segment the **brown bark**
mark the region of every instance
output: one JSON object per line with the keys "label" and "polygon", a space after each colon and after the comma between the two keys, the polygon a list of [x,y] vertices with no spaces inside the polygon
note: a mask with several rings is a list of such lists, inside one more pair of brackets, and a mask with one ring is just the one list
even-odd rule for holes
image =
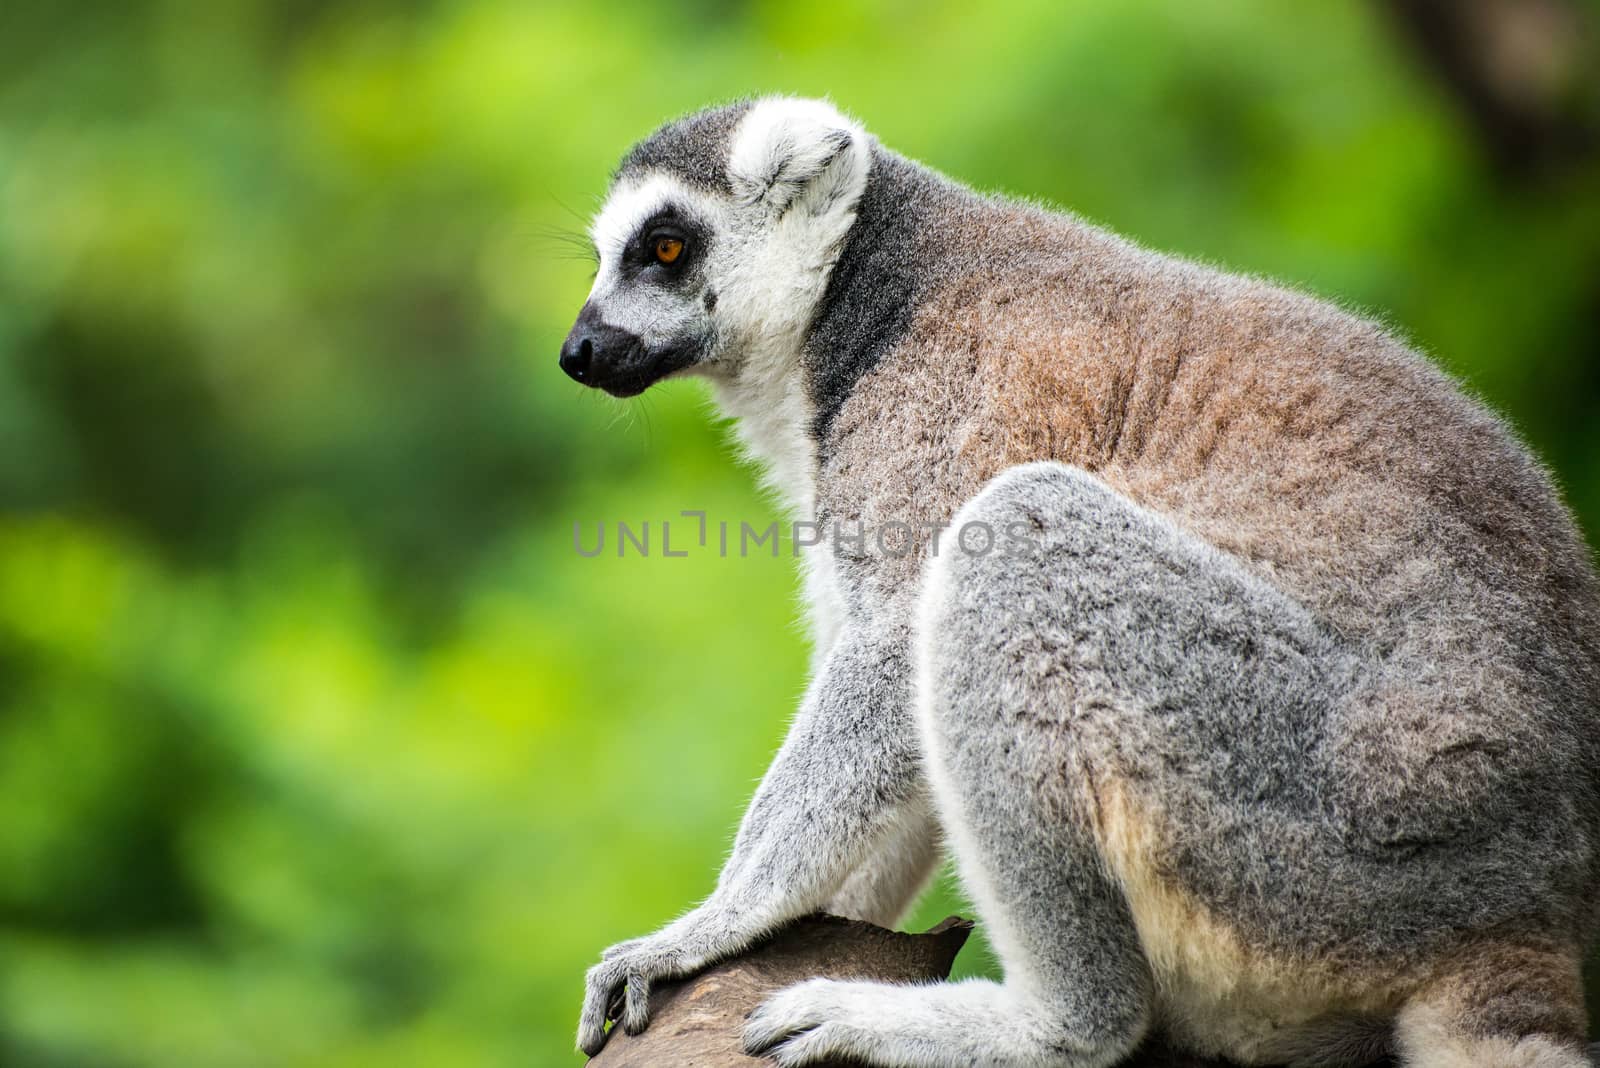
{"label": "brown bark", "polygon": [[615,1027],[603,1051],[588,1063],[594,1068],[665,1068],[672,1065],[699,1068],[748,1068],[772,1062],[744,1055],[739,1038],[745,1016],[770,992],[815,976],[909,982],[944,979],[971,931],[972,923],[952,917],[924,934],[895,933],[866,923],[829,916],[816,916],[800,921],[750,951],[681,982],[659,985],[651,993],[651,1023],[644,1033],[631,1037]]}

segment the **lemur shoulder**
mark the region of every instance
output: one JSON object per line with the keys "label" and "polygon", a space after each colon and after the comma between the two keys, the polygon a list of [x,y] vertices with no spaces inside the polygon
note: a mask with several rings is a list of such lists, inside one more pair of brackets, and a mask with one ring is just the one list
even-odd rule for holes
{"label": "lemur shoulder", "polygon": [[[792,1066],[846,1056],[879,1066],[1110,1065],[1156,1028],[1181,1046],[1250,1063],[1358,1063],[1389,1051],[1412,1066],[1585,1064],[1581,959],[1600,915],[1600,594],[1588,549],[1545,472],[1493,414],[1379,325],[1307,295],[1145,250],[1068,214],[974,192],[890,151],[827,103],[772,97],[711,109],[665,126],[626,155],[593,228],[600,270],[560,360],[575,379],[627,397],[668,376],[704,376],[797,515],[829,527],[913,529],[909,553],[826,537],[807,559],[817,635],[816,674],[709,898],[657,934],[613,947],[589,974],[578,1043],[598,1050],[615,1000],[625,1029],[647,1025],[649,982],[694,971],[817,908],[893,924],[949,850],[1004,967],[1004,980],[912,988],[819,979],[779,993],[749,1020],[747,1046]],[[1028,553],[975,553],[936,539],[939,529],[975,523],[1027,532]]]}

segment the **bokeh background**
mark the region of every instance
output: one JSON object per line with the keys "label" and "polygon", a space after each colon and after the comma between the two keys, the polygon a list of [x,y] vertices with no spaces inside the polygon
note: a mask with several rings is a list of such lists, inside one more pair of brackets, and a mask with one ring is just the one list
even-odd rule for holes
{"label": "bokeh background", "polygon": [[[1588,530],[1600,529],[1600,174],[1595,162],[1595,4],[1589,0],[944,2],[453,3],[263,0],[211,3],[9,1],[0,12],[0,1064],[45,1068],[296,1065],[330,1068],[568,1064],[582,972],[605,944],[653,929],[703,894],[805,679],[806,650],[789,559],[578,557],[572,524],[659,521],[687,508],[761,526],[772,516],[695,383],[670,384],[627,404],[583,391],[558,373],[555,354],[591,278],[579,235],[619,156],[663,119],[708,103],[768,90],[830,95],[892,145],[975,184],[1063,204],[1152,245],[1287,281],[1382,315],[1514,420],[1556,473]],[[946,878],[913,922],[962,907]],[[991,967],[978,944],[960,969]]]}

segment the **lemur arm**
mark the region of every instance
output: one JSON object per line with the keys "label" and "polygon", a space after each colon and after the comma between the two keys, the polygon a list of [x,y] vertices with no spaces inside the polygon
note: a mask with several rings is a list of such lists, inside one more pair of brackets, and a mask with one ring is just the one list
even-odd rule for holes
{"label": "lemur arm", "polygon": [[703,904],[654,935],[613,946],[589,973],[578,1044],[591,1055],[604,1041],[604,1022],[620,996],[622,1026],[632,1034],[647,1025],[649,982],[687,974],[740,951],[776,926],[824,907],[877,844],[923,803],[920,763],[911,719],[909,645],[904,633],[866,635],[848,626],[833,644],[811,684],[786,739],[751,802],[714,891]]}
{"label": "lemur arm", "polygon": [[848,630],[839,638],[809,689],[785,741],[748,808],[713,897],[765,924],[779,923],[822,907],[892,828],[901,808],[919,806],[921,770],[911,720],[908,644],[902,635],[869,637]]}

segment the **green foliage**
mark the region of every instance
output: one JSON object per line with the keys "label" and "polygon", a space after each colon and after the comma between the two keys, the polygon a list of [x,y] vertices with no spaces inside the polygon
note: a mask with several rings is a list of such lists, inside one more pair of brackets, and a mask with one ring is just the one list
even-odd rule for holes
{"label": "green foliage", "polygon": [[[589,267],[570,245],[625,146],[667,117],[719,99],[775,90],[830,95],[895,146],[972,182],[1065,204],[1148,243],[1281,278],[1382,313],[1519,422],[1591,524],[1600,520],[1599,176],[1592,169],[1513,189],[1488,174],[1460,117],[1367,8],[1354,2],[853,3],[275,3],[11,4],[0,43],[0,1063],[34,1066],[300,1065],[327,1068],[568,1063],[582,971],[606,943],[652,929],[707,891],[738,814],[805,680],[791,562],[698,551],[683,559],[576,555],[572,524],[659,521],[690,508],[763,527],[771,516],[692,385],[669,385],[629,405],[582,392],[555,369],[555,350],[587,288]],[[947,887],[919,910],[925,922],[960,906]]]}

